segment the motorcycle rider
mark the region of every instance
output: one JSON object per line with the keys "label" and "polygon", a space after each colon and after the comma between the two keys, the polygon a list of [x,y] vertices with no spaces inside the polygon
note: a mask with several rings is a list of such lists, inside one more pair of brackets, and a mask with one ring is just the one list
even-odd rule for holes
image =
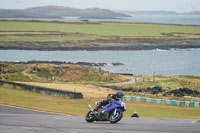
{"label": "motorcycle rider", "polygon": [[[116,123],[121,120],[123,116],[123,112],[126,111],[125,103],[120,99],[122,99],[124,95],[123,91],[119,90],[115,93],[117,94],[110,94],[108,95],[106,100],[102,100],[101,102],[96,102],[96,108],[94,108],[90,105],[88,105],[89,111],[86,116],[85,119],[87,122],[100,121],[110,121],[110,123]],[[102,107],[103,106],[105,107]]]}
{"label": "motorcycle rider", "polygon": [[[113,99],[116,101],[118,101],[122,99],[124,95],[123,91],[122,90],[119,90],[115,93],[117,94],[110,94],[107,96],[107,100],[101,100],[103,101],[99,103],[98,108],[95,109],[97,109],[101,107],[106,105]],[[104,113],[104,110],[103,111]]]}

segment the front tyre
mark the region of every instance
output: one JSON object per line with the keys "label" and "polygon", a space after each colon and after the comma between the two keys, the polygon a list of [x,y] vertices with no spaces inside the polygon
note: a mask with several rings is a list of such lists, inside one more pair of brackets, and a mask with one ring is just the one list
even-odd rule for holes
{"label": "front tyre", "polygon": [[90,111],[89,111],[85,117],[85,120],[88,122],[93,122],[94,120],[94,112]]}
{"label": "front tyre", "polygon": [[121,111],[117,111],[115,115],[113,111],[109,118],[110,123],[116,123],[121,120],[123,116],[123,112],[120,110]]}

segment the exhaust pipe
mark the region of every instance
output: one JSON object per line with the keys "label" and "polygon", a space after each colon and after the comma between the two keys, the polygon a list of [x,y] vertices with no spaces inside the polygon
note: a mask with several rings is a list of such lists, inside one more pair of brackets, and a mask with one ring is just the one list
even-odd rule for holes
{"label": "exhaust pipe", "polygon": [[94,111],[94,108],[90,105],[88,105],[88,109],[91,111]]}

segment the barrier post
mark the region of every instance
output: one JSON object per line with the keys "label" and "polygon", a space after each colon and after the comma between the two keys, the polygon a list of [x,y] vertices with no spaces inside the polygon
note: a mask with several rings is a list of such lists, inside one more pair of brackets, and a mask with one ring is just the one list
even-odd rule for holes
{"label": "barrier post", "polygon": [[170,105],[174,106],[175,104],[176,106],[176,100],[170,100]]}
{"label": "barrier post", "polygon": [[136,101],[136,96],[131,96],[131,101]]}
{"label": "barrier post", "polygon": [[152,98],[151,102],[153,103],[157,103],[157,99],[156,98]]}
{"label": "barrier post", "polygon": [[190,101],[189,103],[189,107],[194,107],[195,106],[195,102]]}
{"label": "barrier post", "polygon": [[199,107],[199,102],[195,102],[195,107]]}
{"label": "barrier post", "polygon": [[126,101],[127,100],[127,96],[123,96],[123,101]]}
{"label": "barrier post", "polygon": [[166,104],[166,100],[165,99],[161,99],[161,104]]}
{"label": "barrier post", "polygon": [[161,104],[161,99],[157,99],[157,103]]}
{"label": "barrier post", "polygon": [[140,100],[142,102],[146,102],[146,97],[141,97]]}
{"label": "barrier post", "polygon": [[148,98],[147,97],[146,102],[151,102],[152,98]]}
{"label": "barrier post", "polygon": [[169,106],[171,101],[170,100],[166,100],[166,104],[169,104]]}
{"label": "barrier post", "polygon": [[140,103],[140,97],[136,97],[136,101],[139,101]]}
{"label": "barrier post", "polygon": [[180,106],[185,106],[185,101],[180,101]]}
{"label": "barrier post", "polygon": [[185,105],[188,106],[189,106],[189,101],[185,101]]}

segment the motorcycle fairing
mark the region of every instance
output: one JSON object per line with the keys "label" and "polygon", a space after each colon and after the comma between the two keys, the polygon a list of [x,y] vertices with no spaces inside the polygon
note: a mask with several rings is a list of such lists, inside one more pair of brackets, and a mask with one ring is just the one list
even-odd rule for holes
{"label": "motorcycle fairing", "polygon": [[[111,102],[102,108],[107,112],[111,112],[110,111],[116,108],[121,107],[121,101],[115,101]],[[119,110],[121,110],[120,108]]]}

